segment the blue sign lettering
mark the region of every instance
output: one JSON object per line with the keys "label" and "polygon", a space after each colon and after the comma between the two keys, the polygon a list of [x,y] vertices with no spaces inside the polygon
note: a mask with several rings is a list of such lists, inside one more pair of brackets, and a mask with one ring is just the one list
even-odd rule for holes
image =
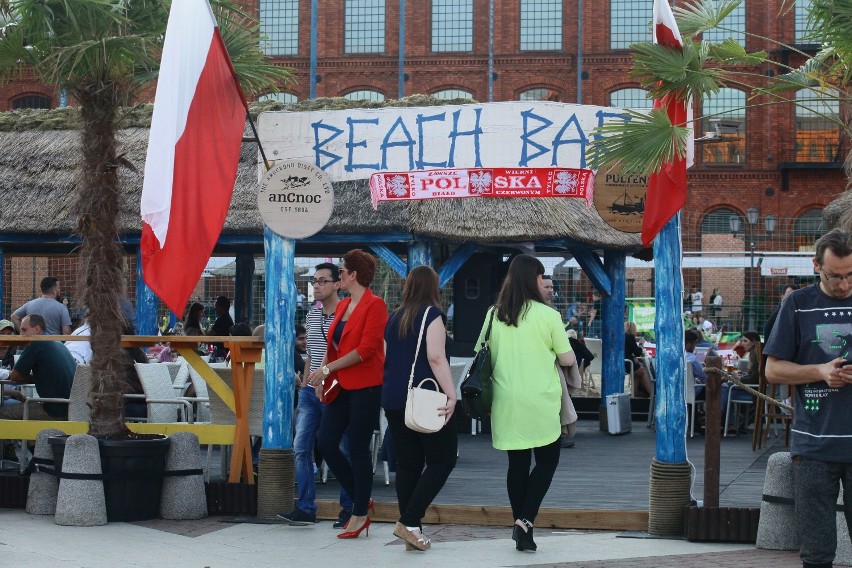
{"label": "blue sign lettering", "polygon": [[[388,170],[387,161],[387,150],[392,147],[407,146],[408,150],[409,165],[408,170],[414,170],[413,147],[415,143],[404,123],[402,117],[398,117],[386,135],[381,146],[382,152],[382,161],[381,170]],[[392,142],[389,141],[398,127],[400,127],[404,135],[404,140]]]}
{"label": "blue sign lettering", "polygon": [[[337,155],[322,148],[343,133],[344,131],[335,127],[326,125],[321,120],[312,124],[315,143],[312,148],[315,153],[315,165],[323,170],[327,169],[342,159],[342,156]],[[327,139],[320,140],[319,130],[323,129],[332,133]],[[322,157],[332,158],[324,164],[322,162]]]}
{"label": "blue sign lettering", "polygon": [[[519,167],[528,167],[530,161],[548,152],[549,148],[532,140],[532,136],[546,129],[554,123],[546,118],[535,114],[531,109],[521,112],[523,123],[523,134],[519,137],[523,142]],[[530,119],[539,121],[542,125],[532,130],[528,130],[528,124]],[[528,145],[533,146],[538,152],[532,154],[528,154]]]}
{"label": "blue sign lettering", "polygon": [[426,116],[418,114],[416,119],[418,130],[418,140],[419,144],[418,155],[416,166],[418,170],[430,167],[442,168],[446,168],[447,161],[439,162],[426,162],[424,159],[424,132],[423,123],[431,121],[445,121],[446,113],[442,113]]}
{"label": "blue sign lettering", "polygon": [[[551,165],[554,166],[558,165],[558,147],[565,144],[581,144],[580,155],[580,167],[585,169],[586,165],[585,151],[588,140],[575,114],[572,114],[557,134],[552,144],[553,148],[553,152]],[[563,135],[572,123],[575,126],[578,138],[562,139]]]}
{"label": "blue sign lettering", "polygon": [[354,119],[347,116],[347,124],[349,128],[349,140],[346,145],[348,152],[348,163],[344,166],[345,171],[350,172],[356,169],[368,169],[379,170],[379,163],[367,164],[359,164],[353,163],[353,158],[354,148],[359,147],[367,148],[367,144],[366,140],[361,140],[355,143],[355,124],[373,124],[378,125],[380,119]]}
{"label": "blue sign lettering", "polygon": [[457,138],[463,136],[473,136],[473,143],[475,155],[475,163],[474,167],[482,167],[480,155],[480,136],[483,132],[480,123],[481,107],[474,110],[476,116],[474,130],[464,131],[458,131],[458,124],[461,113],[461,109],[453,113],[453,129],[449,136],[452,140],[449,153],[448,167],[455,167],[455,150]]}

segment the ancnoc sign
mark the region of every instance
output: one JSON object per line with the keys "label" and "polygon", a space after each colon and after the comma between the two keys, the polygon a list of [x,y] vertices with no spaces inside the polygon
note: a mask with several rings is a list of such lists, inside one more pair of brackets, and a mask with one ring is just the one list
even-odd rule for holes
{"label": "ancnoc sign", "polygon": [[332,182],[321,169],[310,163],[297,160],[291,160],[278,163],[268,171],[261,181],[258,196],[258,208],[265,223],[275,232],[283,237],[296,239],[309,237],[320,231],[328,221],[333,210],[334,198]]}
{"label": "ancnoc sign", "polygon": [[402,108],[363,109],[305,112],[267,112],[260,115],[258,122],[259,134],[270,160],[285,156],[314,164],[334,181],[365,179],[378,172],[405,172],[434,169],[529,168],[587,168],[585,156],[594,128],[612,120],[625,120],[620,109],[539,101],[516,101],[496,103]]}

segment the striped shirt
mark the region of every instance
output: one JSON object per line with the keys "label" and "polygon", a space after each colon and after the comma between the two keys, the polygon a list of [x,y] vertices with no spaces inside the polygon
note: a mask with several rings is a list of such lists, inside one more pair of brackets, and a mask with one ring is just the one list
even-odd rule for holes
{"label": "striped shirt", "polygon": [[312,372],[319,368],[326,353],[328,330],[334,318],[334,311],[329,315],[325,315],[321,307],[314,307],[307,313],[305,326],[307,333],[307,354],[311,361],[310,372]]}

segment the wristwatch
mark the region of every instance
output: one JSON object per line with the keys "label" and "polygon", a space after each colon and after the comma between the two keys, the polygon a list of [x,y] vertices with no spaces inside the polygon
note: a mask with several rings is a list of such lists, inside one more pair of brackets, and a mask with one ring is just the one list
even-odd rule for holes
{"label": "wristwatch", "polygon": [[321,368],[321,371],[325,377],[328,377],[330,375],[331,371],[327,365],[323,365]]}

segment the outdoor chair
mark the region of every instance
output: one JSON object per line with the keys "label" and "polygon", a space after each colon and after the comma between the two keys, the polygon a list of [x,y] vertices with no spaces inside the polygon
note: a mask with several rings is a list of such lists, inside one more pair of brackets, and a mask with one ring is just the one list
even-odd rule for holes
{"label": "outdoor chair", "polygon": [[696,407],[700,405],[704,406],[706,401],[700,400],[696,400],[695,395],[695,389],[696,385],[693,368],[691,364],[687,364],[684,376],[684,390],[685,402],[690,408],[690,437],[694,437],[695,427],[695,423]]}
{"label": "outdoor chair", "polygon": [[588,338],[584,340],[585,345],[594,356],[594,358],[586,368],[584,374],[583,381],[587,397],[590,393],[595,387],[595,376],[602,376],[602,340],[593,338]]}
{"label": "outdoor chair", "polygon": [[[379,410],[379,428],[374,430],[371,445],[373,472],[375,474],[379,459],[379,456],[388,424],[383,411]],[[389,466],[386,455],[384,460],[382,460],[384,473],[385,485],[390,485]]]}
{"label": "outdoor chair", "polygon": [[654,360],[651,356],[646,354],[644,357],[644,361],[650,377],[652,390],[649,401],[648,412],[647,427],[654,427],[655,422],[654,422],[656,403],[656,370],[654,364]]}
{"label": "outdoor chair", "polygon": [[185,365],[186,375],[190,380],[195,392],[195,397],[188,398],[194,402],[195,410],[195,422],[206,423],[211,422],[211,417],[209,397],[209,390],[207,384],[198,372],[187,364]]}
{"label": "outdoor chair", "polygon": [[[474,358],[470,357],[460,358],[452,357],[450,363],[451,371],[455,388],[456,388],[457,400],[461,401],[461,393],[460,389],[461,383],[466,375],[469,368]],[[480,421],[474,418],[471,418],[471,435],[475,435],[479,432],[481,432],[481,425]]]}
{"label": "outdoor chair", "polygon": [[134,365],[144,391],[144,395],[125,395],[125,398],[136,399],[144,399],[147,406],[147,422],[156,423],[193,422],[192,409],[192,404],[190,399],[175,396],[171,375],[167,367],[160,363],[135,363]]}
{"label": "outdoor chair", "polygon": [[[729,390],[728,395],[723,432],[723,437],[728,437],[728,428],[731,417],[732,405],[736,405],[736,416],[734,424],[738,425],[741,406],[756,406],[753,394],[748,400],[734,400],[734,395],[737,391],[744,392],[749,392],[744,389],[736,385],[732,385]],[[760,361],[759,367],[758,378],[763,372],[764,367],[761,344],[757,344],[754,349],[757,349],[758,361]],[[748,384],[746,385],[760,392],[760,383],[756,384]],[[743,359],[740,363],[746,363],[746,371],[747,369],[747,360]]]}

